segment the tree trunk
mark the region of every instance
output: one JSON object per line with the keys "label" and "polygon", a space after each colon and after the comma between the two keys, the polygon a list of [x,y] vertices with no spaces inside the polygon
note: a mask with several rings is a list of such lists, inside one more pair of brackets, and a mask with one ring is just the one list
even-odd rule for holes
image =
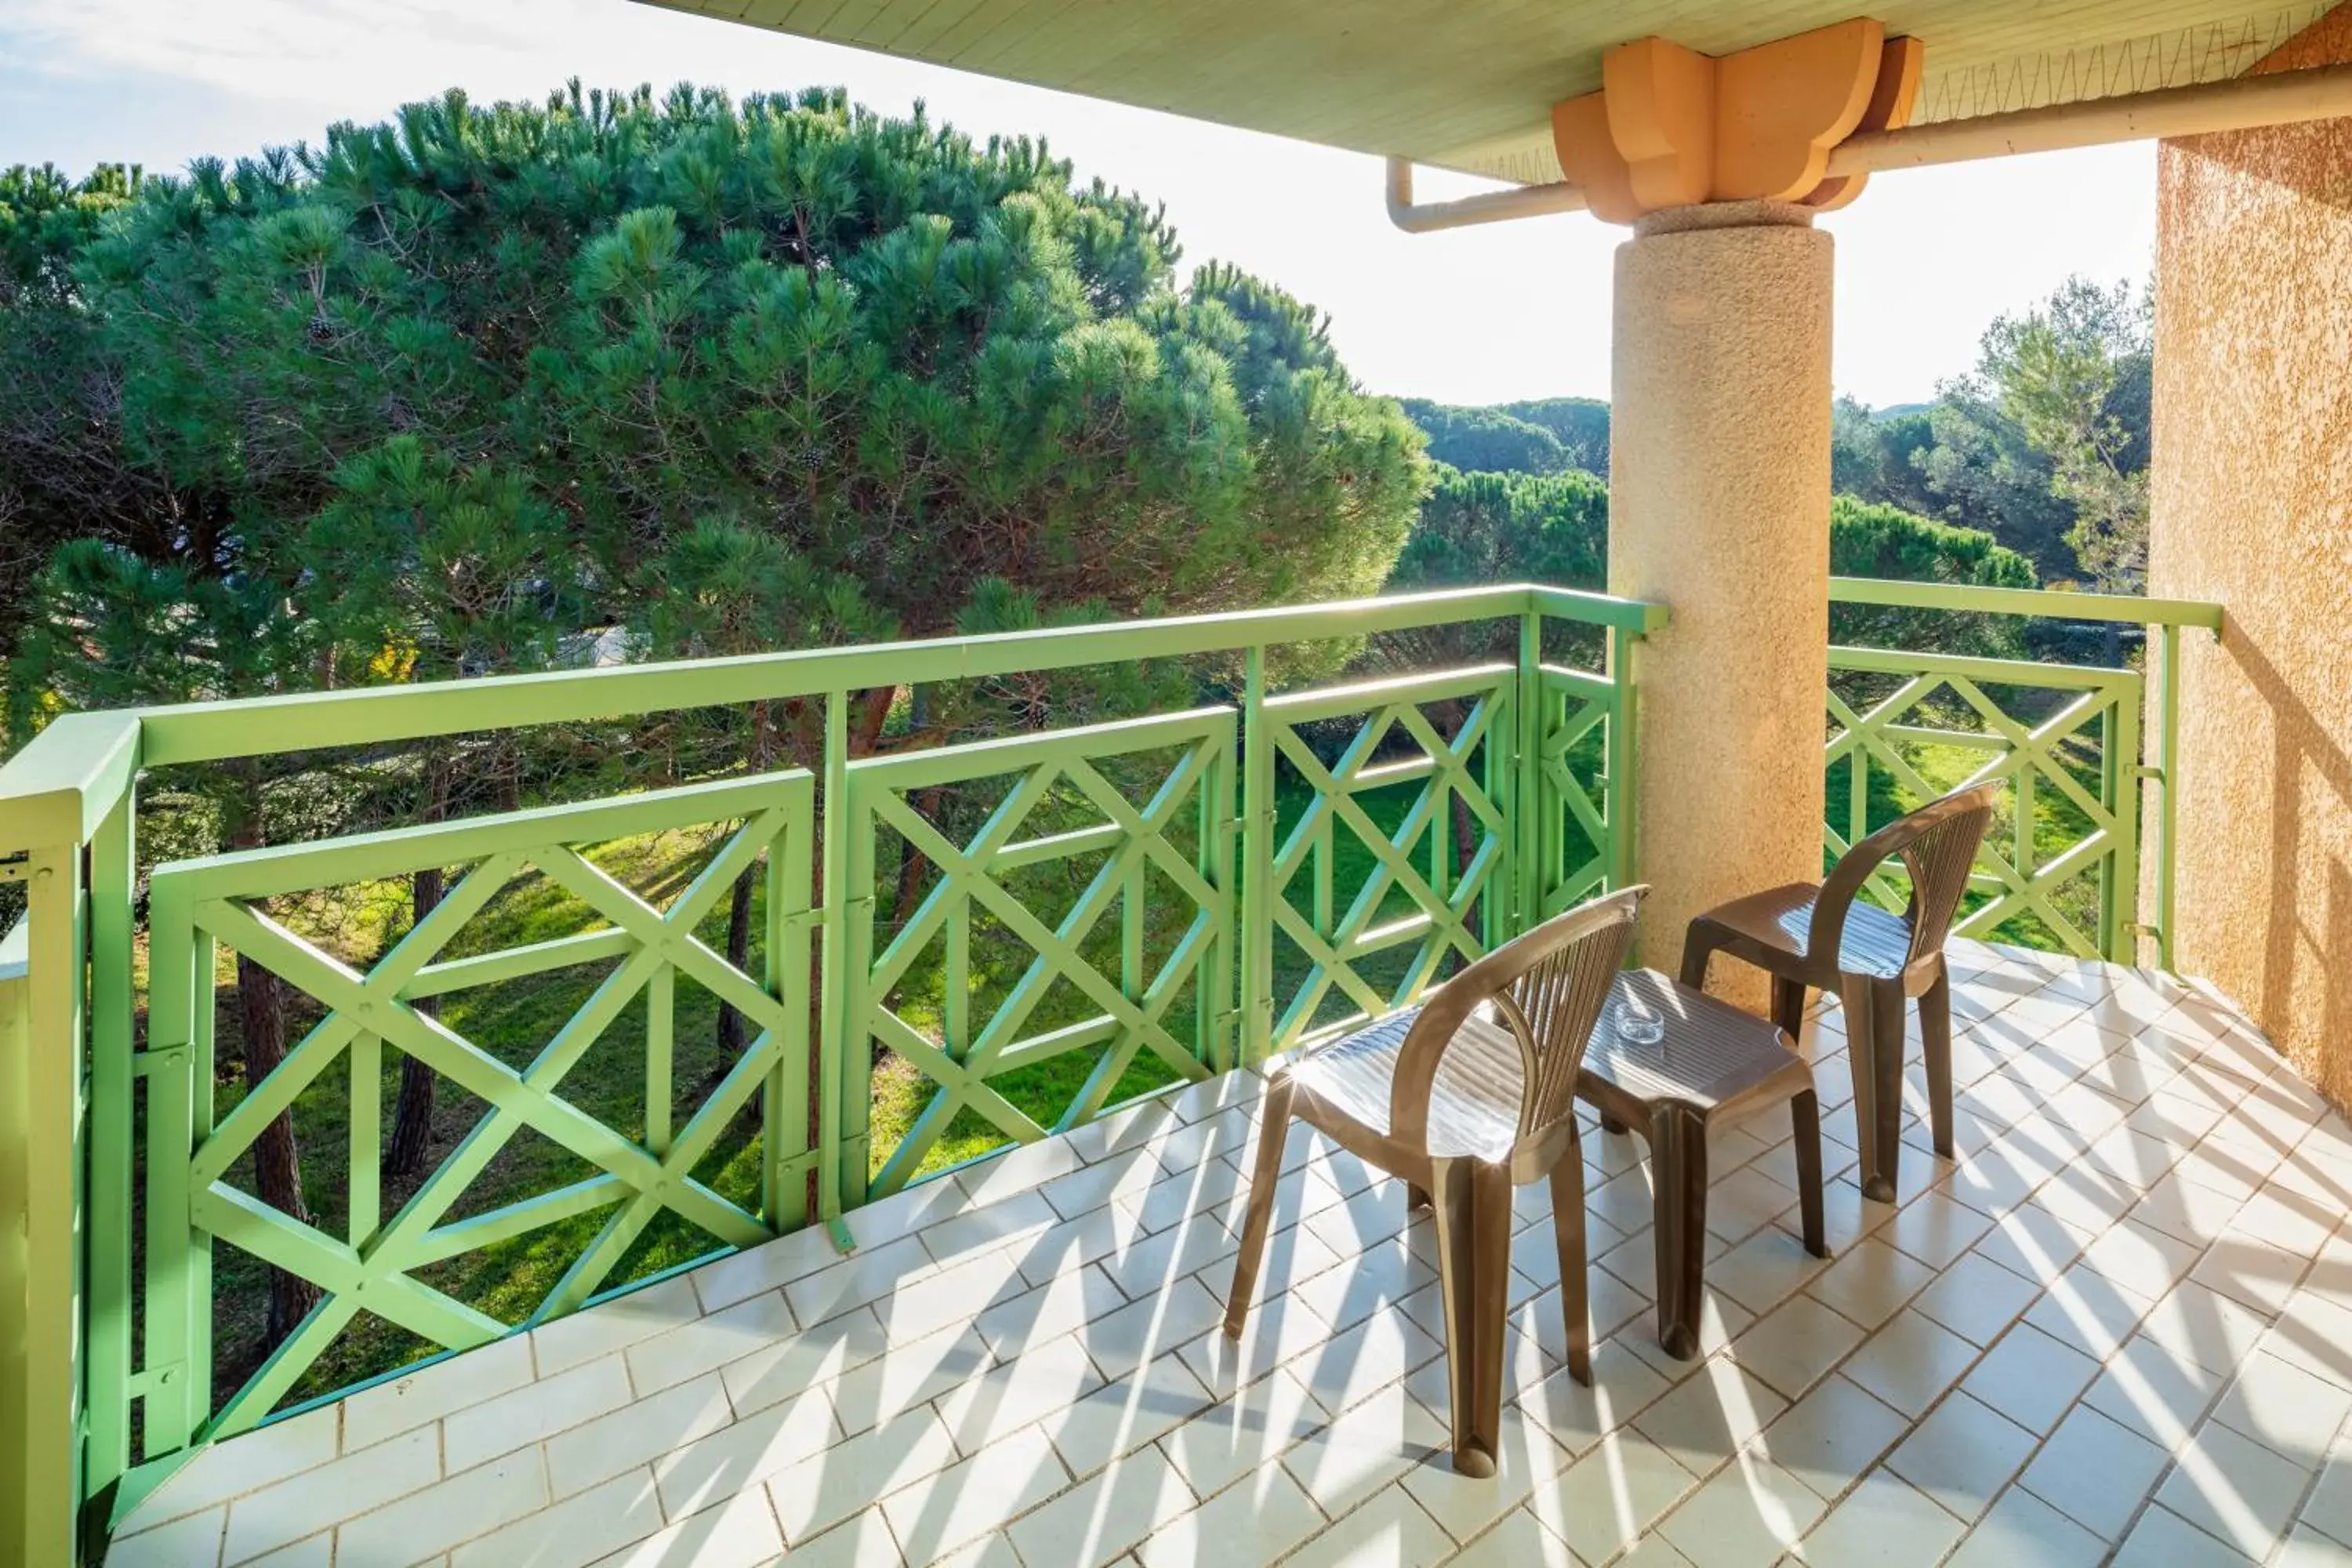
{"label": "tree trunk", "polygon": [[[430,1146],[436,1096],[435,1074],[428,1065],[404,1053],[394,1128],[384,1162],[385,1173],[397,1177],[414,1176],[423,1171]],[[422,821],[435,823],[446,820],[454,793],[453,763],[447,752],[436,748],[426,760],[426,795],[421,814]],[[412,874],[412,930],[436,909],[446,891],[442,868],[436,867]],[[438,1004],[428,998],[415,1004],[416,1012],[432,1016]]]}
{"label": "tree trunk", "polygon": [[[247,1087],[257,1087],[284,1060],[287,1027],[284,1003],[276,976],[241,954],[237,960],[238,991]],[[290,1112],[282,1112],[264,1129],[255,1144],[257,1184],[261,1199],[301,1225],[312,1223],[302,1191],[299,1150]],[[318,1288],[300,1277],[272,1268],[266,1328],[267,1343],[273,1348],[293,1332],[318,1300]]]}
{"label": "tree trunk", "polygon": [[[430,1146],[436,1094],[436,1074],[427,1064],[404,1052],[394,1128],[384,1161],[385,1173],[399,1177],[414,1176],[423,1171]],[[435,867],[412,874],[413,929],[436,909],[445,894],[444,871]],[[412,1004],[417,1013],[432,1016],[438,1003],[428,997]]]}
{"label": "tree trunk", "polygon": [[[748,973],[754,878],[759,868],[757,862],[740,874],[731,888],[726,949],[726,961],[736,970]],[[740,1055],[746,1045],[745,1019],[733,1006],[720,1004],[717,1037],[720,1051],[730,1057]]]}
{"label": "tree trunk", "polygon": [[[238,1007],[247,1092],[260,1085],[283,1061],[287,1046],[287,1016],[277,976],[241,953],[236,960]],[[260,1199],[301,1225],[312,1224],[302,1188],[299,1148],[290,1110],[281,1112],[263,1131],[255,1143],[256,1183]],[[318,1287],[300,1277],[272,1268],[265,1329],[266,1343],[272,1350],[298,1328],[319,1300]],[[227,838],[231,850],[257,849],[265,842],[258,764],[247,761],[231,773],[242,789],[231,804]]]}
{"label": "tree trunk", "polygon": [[[761,858],[744,869],[731,888],[726,948],[727,962],[735,969],[748,973],[754,879],[765,860]],[[751,705],[751,728],[749,763],[753,773],[766,772],[773,761],[775,730],[772,705],[764,700]],[[717,1023],[717,1043],[722,1057],[739,1056],[745,1047],[747,1033],[744,1018],[736,1009],[721,1002]],[[713,1070],[724,1073],[726,1064],[721,1062]]]}

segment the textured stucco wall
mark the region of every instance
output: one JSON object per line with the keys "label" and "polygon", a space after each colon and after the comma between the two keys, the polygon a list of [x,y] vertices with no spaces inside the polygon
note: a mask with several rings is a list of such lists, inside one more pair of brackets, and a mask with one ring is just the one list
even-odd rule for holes
{"label": "textured stucco wall", "polygon": [[[2151,593],[2221,600],[2228,614],[2222,637],[2184,633],[2176,963],[2235,996],[2305,1073],[2338,1104],[2352,1102],[2352,119],[2166,142],[2160,153]],[[2320,21],[2263,68],[2292,68],[2352,58],[2352,5]]]}
{"label": "textured stucco wall", "polygon": [[[1640,929],[1643,961],[1673,972],[1690,916],[1728,898],[1821,873],[1830,472],[1832,241],[1798,210],[1773,204],[1727,204],[1655,215],[1616,253],[1609,590],[1667,604],[1673,623],[1638,650],[1636,826],[1640,872],[1654,887]],[[1719,963],[1712,989],[1760,1007],[1765,986],[1746,966]]]}

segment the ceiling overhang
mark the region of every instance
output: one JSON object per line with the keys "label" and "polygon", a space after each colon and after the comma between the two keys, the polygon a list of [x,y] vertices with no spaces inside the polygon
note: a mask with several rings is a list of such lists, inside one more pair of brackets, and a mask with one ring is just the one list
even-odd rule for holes
{"label": "ceiling overhang", "polygon": [[[1560,0],[1537,7],[1512,0],[645,0],[651,4],[1180,115],[1528,184],[1562,178],[1553,142],[1552,106],[1601,88],[1601,59],[1613,46],[1655,35],[1705,56],[1725,56],[1854,17],[1857,0],[1764,0],[1701,5],[1691,0]],[[2259,8],[2246,0],[1888,0],[1861,8],[1891,36],[1919,39],[1925,55],[1909,122],[1916,125],[2235,78],[2333,7],[2334,0],[2302,0]]]}

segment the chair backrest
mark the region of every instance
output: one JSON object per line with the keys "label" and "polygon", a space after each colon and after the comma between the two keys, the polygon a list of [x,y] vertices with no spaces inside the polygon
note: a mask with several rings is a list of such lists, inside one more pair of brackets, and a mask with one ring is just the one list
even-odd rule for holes
{"label": "chair backrest", "polygon": [[1521,1141],[1551,1126],[1572,1110],[1577,1076],[1592,1029],[1630,946],[1634,921],[1647,886],[1638,886],[1592,900],[1546,921],[1481,958],[1456,974],[1423,1008],[1402,1045],[1392,1092],[1391,1126],[1401,1137],[1414,1138],[1425,1130],[1429,1095],[1444,1048],[1472,1013],[1487,1006],[1517,1040],[1521,1054],[1522,1081],[1518,1135]]}
{"label": "chair backrest", "polygon": [[1957,791],[1923,805],[1854,844],[1832,869],[1815,905],[1808,943],[1808,952],[1836,954],[1850,907],[1874,869],[1890,858],[1901,858],[1912,888],[1905,917],[1910,936],[1906,964],[1941,948],[1948,936],[2001,786],[1997,780]]}

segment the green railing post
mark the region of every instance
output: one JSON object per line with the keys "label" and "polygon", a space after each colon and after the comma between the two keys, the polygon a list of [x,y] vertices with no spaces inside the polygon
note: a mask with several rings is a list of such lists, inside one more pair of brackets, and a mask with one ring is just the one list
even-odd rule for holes
{"label": "green railing post", "polygon": [[27,910],[24,921],[0,946],[0,1258],[6,1295],[0,1297],[0,1556],[21,1563],[67,1564],[76,1561],[82,1487],[81,1332],[82,1245],[76,1223],[83,1194],[79,1138],[85,1008],[85,910],[79,845],[35,849],[11,864],[26,886]]}
{"label": "green railing post", "polygon": [[1614,689],[1613,708],[1606,721],[1604,759],[1606,822],[1610,831],[1611,889],[1622,889],[1638,880],[1635,717],[1638,696],[1636,678],[1638,631],[1619,625],[1608,630],[1604,670]]}
{"label": "green railing post", "polygon": [[1234,991],[1238,958],[1234,926],[1237,832],[1234,745],[1230,735],[1213,761],[1198,797],[1198,869],[1202,878],[1219,889],[1224,900],[1217,930],[1202,964],[1197,1009],[1199,1047],[1202,1060],[1215,1072],[1230,1071],[1237,1065]]}
{"label": "green railing post", "polygon": [[1272,876],[1276,826],[1274,742],[1265,717],[1267,679],[1265,644],[1254,644],[1246,650],[1242,736],[1241,916],[1242,1064],[1252,1068],[1264,1063],[1270,1050],[1274,1029]]}
{"label": "green railing post", "polygon": [[766,985],[770,994],[786,1005],[787,1029],[762,1097],[762,1148],[766,1166],[763,1218],[779,1234],[800,1227],[811,1218],[808,1179],[819,1147],[809,1128],[816,1085],[810,1061],[812,984],[818,976],[811,900],[815,857],[812,820],[793,822],[781,847],[771,846],[766,865]]}
{"label": "green railing post", "polygon": [[2118,695],[2103,727],[2103,756],[2107,782],[2106,803],[2119,825],[2115,849],[2107,863],[2103,914],[2107,929],[2104,956],[2111,962],[2127,964],[2137,962],[2139,866],[2138,810],[2140,789],[2140,687],[2137,684]]}
{"label": "green railing post", "polygon": [[[35,1384],[33,1360],[40,1352],[34,1321],[29,1226],[31,1164],[39,1155],[35,1143],[28,1089],[32,1033],[27,925],[16,922],[0,935],[0,1556],[26,1563],[70,1544],[71,1494],[43,1464],[43,1445],[54,1446],[55,1433],[42,1433],[30,1400]],[[54,1515],[64,1510],[64,1534]]]}
{"label": "green railing post", "polygon": [[131,1267],[133,1156],[134,1005],[135,792],[127,787],[100,825],[89,846],[90,1029],[89,1143],[88,1161],[87,1442],[85,1491],[94,1496],[130,1469],[130,1414],[133,1315]]}
{"label": "green railing post", "polygon": [[870,1063],[866,1051],[852,1049],[852,1022],[847,1016],[853,945],[851,929],[856,919],[872,920],[870,886],[863,900],[852,900],[847,792],[849,692],[836,689],[825,696],[822,799],[824,942],[819,1055],[820,1214],[845,1251],[855,1245],[844,1214],[864,1202],[867,1175],[866,1135]]}
{"label": "green railing post", "polygon": [[2175,865],[2179,791],[2178,757],[2181,658],[2179,625],[2168,623],[2162,626],[2162,690],[2158,741],[2158,864],[2156,873],[2158,963],[2167,972],[2174,969],[2175,905]]}
{"label": "green railing post", "polygon": [[1512,924],[1507,929],[1514,934],[1529,930],[1541,921],[1543,786],[1542,737],[1548,716],[1541,658],[1542,614],[1532,609],[1520,617],[1514,742],[1517,755],[1511,797],[1513,804]]}
{"label": "green railing post", "polygon": [[151,952],[148,1047],[136,1064],[145,1089],[145,1205],[142,1361],[136,1385],[142,1395],[142,1458],[154,1458],[186,1447],[208,1415],[208,1399],[198,1401],[194,1369],[210,1363],[211,1302],[207,1281],[198,1260],[210,1255],[189,1233],[189,1161],[198,1136],[198,1074],[207,1090],[211,1080],[210,1040],[214,942],[195,927],[179,886],[167,880],[156,889],[150,911]]}

